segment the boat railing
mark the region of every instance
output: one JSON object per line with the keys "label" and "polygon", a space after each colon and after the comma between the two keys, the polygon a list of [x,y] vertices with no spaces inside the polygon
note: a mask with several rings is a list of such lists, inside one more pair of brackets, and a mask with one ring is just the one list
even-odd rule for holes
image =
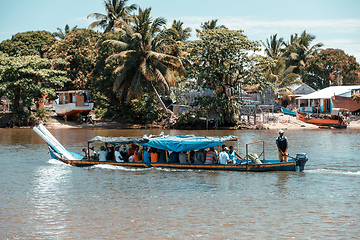
{"label": "boat railing", "polygon": [[246,144],[246,156],[243,158],[246,159],[248,165],[249,161],[249,155],[252,153],[249,153],[249,145],[262,143],[263,147],[262,151],[258,156],[259,160],[262,155],[264,161],[265,159],[265,144],[264,140],[261,140],[257,141],[249,143]]}

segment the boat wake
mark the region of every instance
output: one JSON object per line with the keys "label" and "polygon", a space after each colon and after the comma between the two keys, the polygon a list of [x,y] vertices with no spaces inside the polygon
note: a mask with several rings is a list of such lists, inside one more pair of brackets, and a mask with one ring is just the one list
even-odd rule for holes
{"label": "boat wake", "polygon": [[134,172],[141,171],[147,171],[151,169],[152,168],[134,168],[119,166],[109,165],[105,164],[101,164],[99,165],[95,165],[88,168],[95,168],[106,169],[115,170],[132,171],[136,171]]}
{"label": "boat wake", "polygon": [[346,170],[340,170],[324,169],[316,169],[312,170],[307,170],[306,172],[323,173],[330,174],[334,174],[351,175],[360,175],[360,171],[354,172],[353,172]]}
{"label": "boat wake", "polygon": [[49,158],[48,163],[56,165],[69,165],[65,163],[56,159],[50,159]]}

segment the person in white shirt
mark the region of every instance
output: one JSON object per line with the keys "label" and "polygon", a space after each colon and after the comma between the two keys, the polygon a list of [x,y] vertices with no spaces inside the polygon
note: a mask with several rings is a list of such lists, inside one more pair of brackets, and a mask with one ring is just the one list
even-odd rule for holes
{"label": "person in white shirt", "polygon": [[124,161],[121,154],[119,150],[119,146],[116,146],[115,149],[115,161],[118,162],[124,162]]}
{"label": "person in white shirt", "polygon": [[219,155],[220,163],[221,164],[228,164],[229,159],[231,162],[228,152],[229,152],[229,148],[227,147],[225,147],[223,151],[221,151]]}
{"label": "person in white shirt", "polygon": [[107,156],[107,152],[104,146],[102,146],[101,145],[100,150],[98,153],[99,157],[99,161],[101,162],[105,162],[107,161],[106,156]]}

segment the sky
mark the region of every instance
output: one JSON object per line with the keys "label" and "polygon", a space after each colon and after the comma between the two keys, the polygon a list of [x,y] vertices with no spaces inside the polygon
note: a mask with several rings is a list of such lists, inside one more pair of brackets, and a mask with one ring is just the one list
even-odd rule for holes
{"label": "sky", "polygon": [[[153,18],[164,17],[170,26],[174,19],[184,21],[184,27],[189,27],[193,30],[191,40],[196,39],[195,29],[200,27],[201,23],[218,18],[218,24],[236,30],[244,30],[244,34],[251,40],[264,42],[272,35],[277,34],[287,42],[291,35],[296,33],[300,34],[305,30],[316,37],[313,43],[323,42],[325,48],[343,49],[346,54],[356,57],[357,62],[360,62],[360,0],[305,0],[301,1],[259,0],[184,0],[180,1],[168,0],[128,0],[127,5],[136,4],[143,9],[151,6]],[[58,28],[64,29],[67,23],[71,28],[77,25],[80,28],[86,28],[95,20],[87,17],[90,13],[105,13],[104,0],[24,0],[10,1],[0,0],[0,42],[7,39],[11,39],[11,36],[19,32],[42,30],[56,32]]]}

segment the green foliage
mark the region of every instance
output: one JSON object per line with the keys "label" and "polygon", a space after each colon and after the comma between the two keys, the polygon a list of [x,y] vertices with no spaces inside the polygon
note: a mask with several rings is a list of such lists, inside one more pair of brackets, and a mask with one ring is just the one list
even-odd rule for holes
{"label": "green foliage", "polygon": [[150,14],[151,8],[143,10],[139,8],[139,14],[134,16],[133,25],[125,24],[123,28],[121,41],[113,40],[104,41],[110,43],[119,48],[117,52],[109,57],[109,61],[117,61],[119,65],[115,70],[117,74],[113,89],[118,95],[121,102],[129,101],[135,98],[141,97],[145,91],[153,91],[156,97],[164,110],[167,111],[166,107],[158,93],[157,86],[161,87],[165,90],[169,90],[170,86],[175,86],[177,79],[173,71],[180,73],[185,72],[182,63],[178,58],[161,52],[161,33],[165,26],[166,22],[164,18],[157,18],[153,20]]}
{"label": "green foliage", "polygon": [[188,69],[188,77],[193,78],[197,80],[197,84],[205,88],[209,88],[215,91],[215,95],[216,99],[214,107],[218,109],[224,120],[223,124],[227,126],[232,126],[237,124],[236,117],[236,104],[235,95],[231,93],[239,86],[242,81],[249,78],[252,74],[253,67],[255,66],[256,60],[250,53],[259,50],[259,44],[250,40],[239,30],[229,30],[225,28],[216,28],[199,31],[200,40],[190,42],[186,44],[186,50],[189,54],[187,60],[193,63]]}
{"label": "green foliage", "polygon": [[303,77],[303,81],[315,89],[322,89],[330,86],[337,85],[339,80],[339,85],[353,85],[360,84],[359,75],[360,77],[360,65],[356,61],[355,57],[347,55],[343,50],[337,49],[325,49],[314,55],[307,63],[304,69]]}
{"label": "green foliage", "polygon": [[40,120],[44,121],[48,119],[49,118],[50,110],[46,108],[40,107],[39,106],[36,110],[36,112],[35,116]]}
{"label": "green foliage", "polygon": [[63,87],[65,82],[70,80],[64,76],[67,72],[50,69],[56,64],[65,64],[64,60],[55,59],[51,60],[37,56],[32,56],[10,57],[5,54],[0,54],[0,91],[12,101],[12,110],[19,124],[29,124],[32,122],[29,110],[33,103],[33,98],[35,102],[42,96],[47,95],[54,98],[56,88]]}
{"label": "green foliage", "polygon": [[66,60],[69,64],[58,66],[62,70],[67,71],[67,77],[71,79],[71,83],[67,84],[66,89],[63,90],[78,89],[90,89],[90,83],[89,81],[91,72],[92,72],[95,66],[98,54],[96,49],[96,45],[100,37],[100,34],[88,29],[75,29],[68,33],[65,38],[61,41],[57,41],[48,51],[47,56],[51,59],[55,59],[60,58]]}
{"label": "green foliage", "polygon": [[0,43],[0,51],[4,52],[10,56],[21,56],[36,55],[43,56],[47,49],[55,42],[55,38],[50,32],[44,31],[27,31],[29,32],[18,33],[12,36],[11,40],[6,40]]}
{"label": "green foliage", "polygon": [[141,99],[135,99],[131,100],[130,107],[129,111],[130,109],[129,115],[131,116],[131,120],[136,123],[140,123],[144,124],[148,123],[157,122],[159,121],[167,115],[162,112],[162,110],[158,105],[157,101],[152,97],[151,97],[146,93],[142,95]]}
{"label": "green foliage", "polygon": [[183,114],[181,115],[174,126],[174,128],[179,129],[205,129],[206,127],[206,123],[204,119],[205,118],[201,119],[199,114],[195,111],[195,112]]}

